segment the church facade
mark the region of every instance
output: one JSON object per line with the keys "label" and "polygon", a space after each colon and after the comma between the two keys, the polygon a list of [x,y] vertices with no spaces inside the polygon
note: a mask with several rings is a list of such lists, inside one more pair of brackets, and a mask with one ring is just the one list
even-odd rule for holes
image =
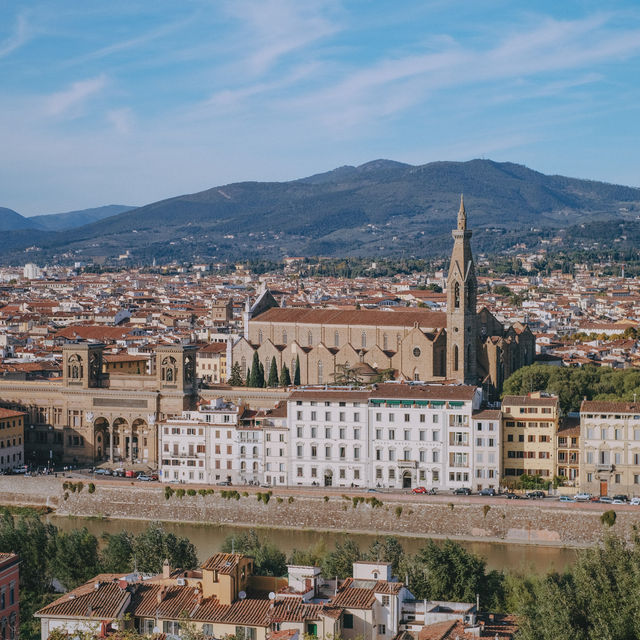
{"label": "church facade", "polygon": [[238,363],[244,377],[256,351],[267,373],[274,357],[279,372],[285,363],[293,378],[293,372],[299,363],[301,385],[330,384],[345,380],[345,372],[352,372],[353,378],[365,382],[377,380],[382,374],[398,379],[435,382],[455,382],[483,387],[487,399],[497,397],[506,378],[519,368],[532,363],[535,355],[535,339],[528,327],[518,323],[506,328],[485,307],[477,311],[477,281],[470,243],[472,232],[467,227],[466,211],[462,199],[456,227],[452,233],[454,242],[447,283],[447,313],[413,309],[395,311],[280,308],[269,292],[264,292],[252,307],[245,311],[245,335],[233,347],[233,362]]}

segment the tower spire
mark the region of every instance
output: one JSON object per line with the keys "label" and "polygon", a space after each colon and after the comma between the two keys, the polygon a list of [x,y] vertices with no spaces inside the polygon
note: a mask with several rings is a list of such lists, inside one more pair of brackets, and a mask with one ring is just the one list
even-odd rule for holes
{"label": "tower spire", "polygon": [[466,217],[466,213],[464,205],[464,197],[461,193],[460,206],[458,214],[457,226],[458,230],[466,230],[466,224],[467,220]]}

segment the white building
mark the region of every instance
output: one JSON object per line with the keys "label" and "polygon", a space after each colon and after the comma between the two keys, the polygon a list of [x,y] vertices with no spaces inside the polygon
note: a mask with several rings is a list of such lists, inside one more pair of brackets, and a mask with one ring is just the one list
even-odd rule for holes
{"label": "white building", "polygon": [[273,409],[258,411],[255,419],[256,425],[263,429],[264,439],[263,481],[267,484],[275,486],[288,484],[288,467],[289,451],[288,446],[287,403],[283,400]]}
{"label": "white building", "polygon": [[[470,386],[385,383],[379,385],[371,391],[331,388],[308,388],[294,391],[289,398],[288,418],[290,442],[289,481],[290,485],[399,488],[413,488],[417,486],[440,489],[498,487],[499,458],[499,412],[479,412],[481,401],[481,390]],[[474,438],[474,433],[480,428],[482,434]]]}
{"label": "white building", "polygon": [[225,402],[220,398],[210,405],[202,406],[197,411],[185,411],[180,418],[167,419],[158,424],[158,439],[161,479],[165,482],[176,481],[190,483],[214,484],[221,481],[236,483],[241,482],[242,460],[239,454],[249,441],[246,431],[241,428],[242,417],[246,411],[244,407]]}

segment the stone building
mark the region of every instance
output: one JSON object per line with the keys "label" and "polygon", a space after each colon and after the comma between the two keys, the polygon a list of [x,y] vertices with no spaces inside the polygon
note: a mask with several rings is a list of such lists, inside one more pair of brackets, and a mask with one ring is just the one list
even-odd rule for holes
{"label": "stone building", "polygon": [[6,409],[0,408],[0,472],[10,472],[11,470],[24,464],[24,423],[25,413]]}
{"label": "stone building", "polygon": [[196,347],[178,344],[164,345],[156,347],[154,375],[141,368],[141,373],[116,369],[104,373],[104,344],[92,342],[70,342],[62,346],[62,378],[44,381],[30,380],[0,380],[0,404],[5,408],[25,413],[24,450],[26,461],[40,464],[53,463],[98,464],[105,461],[146,464],[154,468],[157,463],[156,422],[172,415],[179,415],[194,404],[197,397],[195,355]]}
{"label": "stone building", "polygon": [[580,414],[580,490],[602,496],[613,494],[640,495],[640,403],[625,402],[585,401],[581,403]]}
{"label": "stone building", "polygon": [[301,384],[330,384],[340,380],[346,370],[363,382],[369,382],[384,372],[398,379],[426,381],[455,381],[466,384],[482,386],[486,396],[492,398],[498,395],[506,378],[519,368],[532,363],[535,355],[535,339],[529,328],[518,323],[506,328],[485,307],[477,311],[477,282],[470,243],[472,233],[467,227],[466,210],[461,200],[457,226],[453,233],[454,242],[447,284],[447,312],[435,312],[422,309],[378,310],[298,309],[280,307],[269,291],[264,291],[252,306],[247,306],[244,317],[245,333],[234,345],[232,359],[237,362],[244,376],[256,350],[267,372],[270,368],[271,360],[275,358],[279,372],[285,363],[292,374],[299,361]]}

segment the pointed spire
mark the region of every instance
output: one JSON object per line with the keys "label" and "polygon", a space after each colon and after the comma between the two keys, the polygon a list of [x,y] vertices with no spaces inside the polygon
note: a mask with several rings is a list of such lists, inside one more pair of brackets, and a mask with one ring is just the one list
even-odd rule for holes
{"label": "pointed spire", "polygon": [[467,220],[466,217],[466,213],[464,205],[464,198],[462,193],[461,195],[460,206],[458,214],[458,221],[457,226],[458,230],[466,230],[466,224]]}

